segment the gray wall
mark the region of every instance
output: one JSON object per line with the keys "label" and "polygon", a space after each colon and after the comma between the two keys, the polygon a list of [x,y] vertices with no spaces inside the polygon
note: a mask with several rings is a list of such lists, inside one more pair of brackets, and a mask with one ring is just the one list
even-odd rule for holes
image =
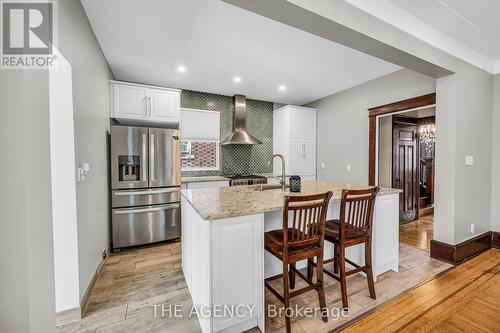
{"label": "gray wall", "polygon": [[3,157],[0,166],[0,295],[0,332],[17,333],[32,332],[49,333],[55,331],[55,308],[51,192],[50,151],[48,75],[45,70],[0,70],[0,108],[2,115],[0,126],[0,147]]}
{"label": "gray wall", "polygon": [[491,216],[491,230],[498,232],[500,232],[500,74],[497,74],[494,78],[494,96],[493,119],[493,142],[492,181],[492,194],[491,205],[492,209]]}
{"label": "gray wall", "polygon": [[80,1],[76,0],[59,1],[59,49],[72,66],[75,134],[75,159],[77,166],[84,162],[90,163],[91,167],[90,173],[83,182],[77,184],[77,196],[79,255],[80,297],[82,297],[101,259],[102,251],[108,247],[108,237],[107,168],[106,135],[109,125],[109,95],[108,80],[113,78],[112,74],[92,30]]}
{"label": "gray wall", "polygon": [[[437,168],[441,168],[440,172],[436,175],[436,179],[450,168],[455,167],[455,199],[456,203],[455,212],[455,243],[459,242],[476,235],[490,230],[491,210],[492,133],[493,85],[493,76],[472,66],[467,65],[454,75],[456,82],[456,108],[449,110],[445,110],[438,105],[436,121],[438,128],[447,126],[440,126],[441,117],[444,113],[455,114],[456,123],[454,148],[456,152],[454,165],[447,165],[448,161],[443,161],[439,156],[445,150],[453,148],[436,142],[436,162]],[[474,155],[474,166],[465,166],[465,155]],[[475,224],[475,234],[470,234],[470,224]],[[454,193],[448,191],[448,198]]]}
{"label": "gray wall", "polygon": [[[374,107],[409,98],[434,92],[436,87],[434,79],[408,70],[401,70],[311,103],[307,106],[318,108],[317,151],[318,179],[344,181],[363,184],[368,184],[368,109]],[[346,170],[346,164],[351,164],[351,172]],[[321,169],[321,163],[325,163],[325,169]]]}

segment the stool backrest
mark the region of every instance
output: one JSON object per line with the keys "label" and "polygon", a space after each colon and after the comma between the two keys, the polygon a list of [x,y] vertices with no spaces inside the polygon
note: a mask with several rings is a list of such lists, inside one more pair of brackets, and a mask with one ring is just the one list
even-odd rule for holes
{"label": "stool backrest", "polygon": [[[332,196],[332,192],[327,192],[322,194],[302,196],[286,196],[283,215],[284,244],[285,249],[290,248],[300,248],[302,249],[323,244],[326,217],[329,201]],[[290,224],[290,215],[292,219]]]}
{"label": "stool backrest", "polygon": [[340,233],[341,237],[345,234],[343,229],[350,228],[362,231],[366,233],[366,235],[370,235],[373,219],[373,215],[376,197],[379,191],[379,187],[373,187],[373,188],[358,190],[343,190],[342,192],[340,210]]}

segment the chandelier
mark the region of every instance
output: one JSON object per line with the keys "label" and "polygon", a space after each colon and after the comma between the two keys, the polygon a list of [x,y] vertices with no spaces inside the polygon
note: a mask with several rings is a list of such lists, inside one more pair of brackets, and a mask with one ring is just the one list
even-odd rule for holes
{"label": "chandelier", "polygon": [[420,126],[419,132],[421,140],[425,142],[426,144],[433,143],[434,143],[435,140],[436,128],[434,124],[430,124],[428,125]]}

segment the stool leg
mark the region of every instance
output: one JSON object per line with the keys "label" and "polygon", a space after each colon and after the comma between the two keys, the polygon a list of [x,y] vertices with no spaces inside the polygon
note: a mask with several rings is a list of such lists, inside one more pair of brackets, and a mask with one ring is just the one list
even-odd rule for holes
{"label": "stool leg", "polygon": [[320,307],[322,310],[322,319],[324,322],[328,322],[328,312],[326,306],[325,294],[323,280],[323,258],[320,256],[317,261],[316,271],[317,277],[317,282],[319,286],[318,289],[318,295]]}
{"label": "stool leg", "polygon": [[345,253],[345,249],[341,244],[339,247],[339,252],[340,276],[341,292],[343,308],[348,308],[347,290],[346,283],[346,268]]}
{"label": "stool leg", "polygon": [[307,272],[307,278],[309,282],[312,282],[313,272],[313,258],[309,258],[311,259],[308,259]]}
{"label": "stool leg", "polygon": [[285,317],[286,333],[291,333],[291,327],[290,318],[288,315],[289,310],[290,306],[289,287],[288,282],[289,278],[288,269],[288,265],[285,260],[285,262],[283,262],[283,285],[284,297]]}
{"label": "stool leg", "polygon": [[369,240],[365,245],[365,262],[367,279],[370,296],[372,299],[376,299],[375,289],[374,284],[372,268],[371,244]]}
{"label": "stool leg", "polygon": [[338,252],[338,248],[337,244],[334,243],[334,259],[333,263],[334,267],[334,273],[337,274],[339,273],[339,265]]}
{"label": "stool leg", "polygon": [[289,273],[290,285],[290,289],[295,289],[295,274],[296,276],[295,269],[296,265],[297,264],[293,263],[289,265]]}

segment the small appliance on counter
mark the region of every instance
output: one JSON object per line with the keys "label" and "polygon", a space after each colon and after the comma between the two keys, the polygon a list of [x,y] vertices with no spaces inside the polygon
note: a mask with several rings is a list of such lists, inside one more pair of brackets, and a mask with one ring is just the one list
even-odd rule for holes
{"label": "small appliance on counter", "polygon": [[111,126],[111,155],[110,159],[111,175],[111,237],[113,251],[130,246],[141,245],[179,238],[181,231],[180,191],[181,185],[181,162],[180,131],[171,129],[124,126]]}
{"label": "small appliance on counter", "polygon": [[297,175],[293,175],[295,176],[290,176],[289,179],[290,192],[301,192],[301,177]]}

